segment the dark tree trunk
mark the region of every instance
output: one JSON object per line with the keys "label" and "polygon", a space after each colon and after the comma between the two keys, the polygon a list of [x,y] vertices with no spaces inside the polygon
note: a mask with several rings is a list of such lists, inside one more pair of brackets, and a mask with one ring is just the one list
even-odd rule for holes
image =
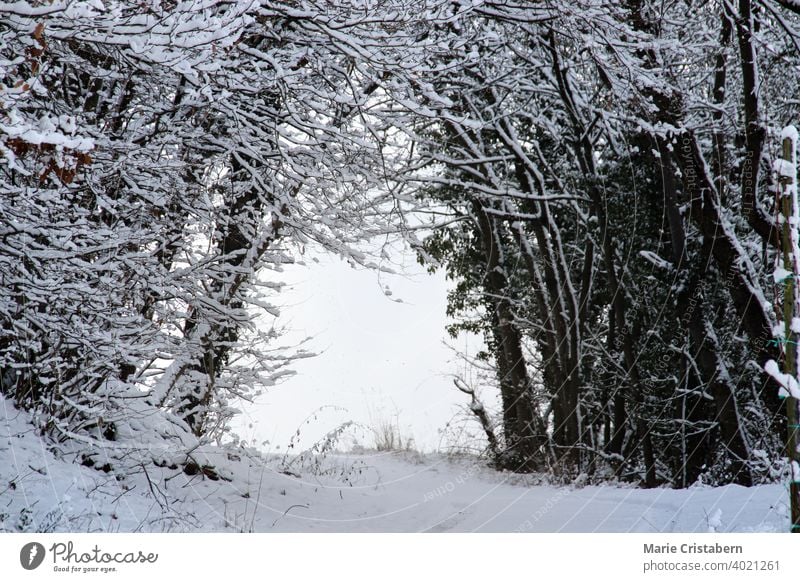
{"label": "dark tree trunk", "polygon": [[536,433],[535,413],[532,399],[530,381],[522,347],[522,336],[516,323],[509,295],[510,291],[503,267],[503,257],[500,226],[496,218],[488,214],[480,202],[474,200],[472,204],[479,232],[486,263],[486,273],[484,277],[484,287],[494,309],[492,314],[493,330],[497,345],[496,361],[498,366],[498,376],[503,404],[504,431],[506,450],[502,455],[507,468],[518,471],[530,471],[536,467],[541,443]]}

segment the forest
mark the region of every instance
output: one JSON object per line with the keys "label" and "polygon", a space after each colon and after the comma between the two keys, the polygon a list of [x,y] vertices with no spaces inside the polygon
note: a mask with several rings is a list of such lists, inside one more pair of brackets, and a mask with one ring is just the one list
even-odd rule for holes
{"label": "forest", "polygon": [[276,330],[255,323],[256,317],[277,317],[281,269],[312,247],[371,269],[380,261],[366,244],[380,236],[403,242],[430,271],[444,272],[452,285],[448,298],[449,334],[474,333],[486,342],[470,364],[500,392],[501,407],[491,407],[465,377],[454,380],[485,438],[485,459],[498,470],[655,487],[686,488],[697,482],[751,486],[783,479],[795,457],[798,307],[797,275],[796,132],[786,128],[800,123],[800,4],[794,0],[643,0],[544,2],[513,0],[22,0],[0,5],[0,392],[31,418],[53,450],[104,472],[168,466],[215,477],[214,466],[197,464],[190,453],[202,444],[225,441],[237,406],[279,382],[306,353],[281,347]]}

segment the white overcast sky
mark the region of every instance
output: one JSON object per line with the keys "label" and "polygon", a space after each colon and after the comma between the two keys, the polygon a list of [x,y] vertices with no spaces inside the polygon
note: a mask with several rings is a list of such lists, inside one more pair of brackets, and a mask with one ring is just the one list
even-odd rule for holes
{"label": "white overcast sky", "polygon": [[[279,322],[292,330],[281,343],[313,336],[305,348],[320,353],[316,357],[298,361],[295,365],[296,375],[268,390],[252,405],[246,405],[235,426],[236,432],[250,443],[271,450],[284,450],[295,432],[300,429],[300,448],[307,447],[343,422],[352,421],[370,428],[389,421],[398,426],[403,437],[414,437],[416,448],[427,451],[438,450],[441,438],[440,432],[466,402],[466,396],[456,390],[449,375],[464,368],[444,342],[453,343],[444,330],[447,320],[445,313],[447,285],[442,274],[430,275],[414,261],[412,252],[401,256],[404,274],[400,276],[353,268],[338,257],[317,254],[318,263],[306,258],[307,266],[292,265],[276,277],[287,283],[277,302],[282,306]],[[372,445],[372,437],[368,430],[349,430],[364,447]],[[459,338],[459,347],[474,352],[479,347],[476,339]]]}

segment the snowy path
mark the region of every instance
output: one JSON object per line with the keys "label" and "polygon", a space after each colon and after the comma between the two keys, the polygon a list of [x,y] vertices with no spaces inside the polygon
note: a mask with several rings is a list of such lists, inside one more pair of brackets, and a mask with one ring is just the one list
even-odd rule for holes
{"label": "snowy path", "polygon": [[530,477],[493,472],[472,459],[453,459],[438,455],[422,456],[411,453],[364,453],[297,459],[288,466],[279,458],[208,447],[193,454],[202,456],[232,480],[211,480],[201,475],[189,476],[178,470],[151,468],[121,478],[82,466],[70,458],[56,459],[27,422],[26,416],[0,397],[0,531],[248,531],[277,532],[709,532],[785,531],[788,521],[785,489],[781,484],[768,486],[646,490],[608,486],[564,487],[533,485]]}
{"label": "snowy path", "polygon": [[[456,462],[430,456],[416,464],[403,455],[377,454],[360,458],[349,456],[337,459],[342,467],[351,464],[368,466],[363,481],[350,487],[282,476],[281,492],[286,490],[285,503],[274,503],[256,516],[255,529],[261,531],[380,531],[403,532],[414,531],[503,532],[516,531],[539,532],[675,532],[698,531],[774,531],[782,528],[785,495],[781,486],[704,488],[681,491],[662,489],[649,491],[611,487],[570,488],[526,485],[521,476],[497,474],[467,461]],[[282,508],[301,503],[308,507],[295,507],[284,516]],[[262,489],[262,504],[272,491]],[[282,514],[274,526],[272,514]]]}

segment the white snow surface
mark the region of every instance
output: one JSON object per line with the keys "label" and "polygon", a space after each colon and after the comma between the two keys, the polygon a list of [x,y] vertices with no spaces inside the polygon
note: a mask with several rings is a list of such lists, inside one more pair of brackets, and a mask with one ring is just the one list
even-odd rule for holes
{"label": "white snow surface", "polygon": [[29,417],[0,396],[0,532],[192,532],[196,531],[265,532],[782,532],[788,530],[787,497],[784,485],[706,487],[696,486],[686,490],[658,489],[647,490],[618,486],[556,486],[543,484],[541,477],[494,472],[477,459],[399,452],[385,453],[365,452],[289,459],[237,447],[202,447],[191,453],[199,462],[209,462],[231,480],[213,480],[201,475],[189,476],[179,469],[150,467],[121,477],[79,464],[74,458],[54,456],[29,422]]}

